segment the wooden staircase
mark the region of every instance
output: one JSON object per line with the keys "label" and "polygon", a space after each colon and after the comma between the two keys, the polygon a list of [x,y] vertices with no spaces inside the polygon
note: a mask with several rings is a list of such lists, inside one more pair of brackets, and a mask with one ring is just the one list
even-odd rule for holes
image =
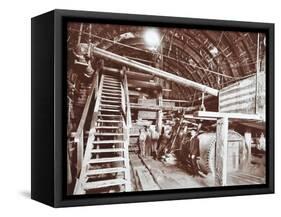
{"label": "wooden staircase", "polygon": [[113,191],[131,191],[131,183],[128,146],[129,146],[129,129],[130,123],[128,123],[130,113],[126,104],[129,105],[128,98],[126,95],[127,79],[122,78],[119,76],[115,77],[103,74],[102,73],[99,85],[91,125],[83,159],[81,171],[74,190],[74,195],[103,192],[111,192],[111,188],[116,189]]}

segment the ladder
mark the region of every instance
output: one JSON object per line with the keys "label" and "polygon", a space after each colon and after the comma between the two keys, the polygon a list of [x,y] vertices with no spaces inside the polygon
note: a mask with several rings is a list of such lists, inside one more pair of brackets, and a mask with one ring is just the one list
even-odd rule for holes
{"label": "ladder", "polygon": [[116,191],[131,191],[130,169],[129,160],[129,152],[128,148],[129,144],[129,124],[127,123],[128,117],[125,116],[130,114],[130,112],[126,112],[126,99],[128,99],[124,90],[128,84],[122,85],[126,81],[119,76],[113,76],[102,74],[97,94],[91,125],[83,159],[81,171],[76,183],[73,194],[84,194],[100,192],[103,189],[108,192],[113,186]]}

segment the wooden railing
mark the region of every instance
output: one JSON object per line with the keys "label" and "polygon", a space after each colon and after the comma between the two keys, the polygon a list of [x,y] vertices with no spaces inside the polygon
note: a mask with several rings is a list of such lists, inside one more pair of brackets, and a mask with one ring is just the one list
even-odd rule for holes
{"label": "wooden railing", "polygon": [[77,145],[77,174],[78,176],[81,169],[84,151],[84,130],[87,117],[89,112],[90,106],[91,103],[94,98],[96,98],[97,93],[99,88],[99,73],[100,69],[98,69],[94,77],[92,82],[92,86],[83,111],[77,130],[75,134],[74,141]]}
{"label": "wooden railing", "polygon": [[124,145],[125,152],[124,150],[125,166],[126,170],[125,174],[126,184],[126,191],[131,191],[131,183],[129,159],[129,142],[130,138],[131,118],[131,114],[129,98],[128,85],[126,73],[125,71],[121,70],[122,81],[121,84],[121,91],[122,99],[121,103],[122,113],[123,135]]}
{"label": "wooden railing", "polygon": [[131,121],[131,111],[129,95],[128,82],[127,78],[126,69],[123,68],[121,71],[122,80],[121,84],[122,102],[122,112],[125,118],[126,123],[129,129],[132,126]]}
{"label": "wooden railing", "polygon": [[91,129],[95,127],[96,127],[98,112],[100,106],[101,100],[102,91],[104,78],[104,76],[102,73],[101,78],[99,84],[99,88],[97,92],[95,105],[93,115],[91,122]]}
{"label": "wooden railing", "polygon": [[96,100],[92,117],[91,122],[89,133],[87,141],[86,148],[84,156],[82,156],[80,164],[81,164],[80,173],[80,178],[79,175],[77,177],[73,195],[74,194],[83,194],[85,193],[83,189],[82,183],[85,182],[83,175],[85,175],[86,174],[87,164],[91,157],[92,141],[94,141],[95,137],[96,127],[98,116],[98,112],[100,105],[102,89],[104,77],[105,76],[101,75],[101,79],[99,85],[100,83],[96,96]]}

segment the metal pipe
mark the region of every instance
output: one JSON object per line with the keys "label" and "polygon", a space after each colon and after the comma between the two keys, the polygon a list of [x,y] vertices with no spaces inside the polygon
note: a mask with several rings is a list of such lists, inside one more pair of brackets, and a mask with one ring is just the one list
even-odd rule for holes
{"label": "metal pipe", "polygon": [[207,93],[211,95],[218,96],[218,90],[215,89],[207,86],[184,78],[165,71],[153,67],[127,58],[116,54],[97,47],[93,47],[92,50],[94,55],[109,59],[110,60],[119,63],[125,64],[125,65],[139,69],[154,75],[165,79],[171,81],[178,83],[184,86],[191,87]]}

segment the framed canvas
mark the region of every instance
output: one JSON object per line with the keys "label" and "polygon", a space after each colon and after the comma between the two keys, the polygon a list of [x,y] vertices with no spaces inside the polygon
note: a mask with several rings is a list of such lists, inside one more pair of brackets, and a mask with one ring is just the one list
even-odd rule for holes
{"label": "framed canvas", "polygon": [[32,185],[31,198],[55,207],[169,200],[274,193],[274,24],[170,17],[136,15],[64,10],[55,10],[45,14],[32,18]]}

